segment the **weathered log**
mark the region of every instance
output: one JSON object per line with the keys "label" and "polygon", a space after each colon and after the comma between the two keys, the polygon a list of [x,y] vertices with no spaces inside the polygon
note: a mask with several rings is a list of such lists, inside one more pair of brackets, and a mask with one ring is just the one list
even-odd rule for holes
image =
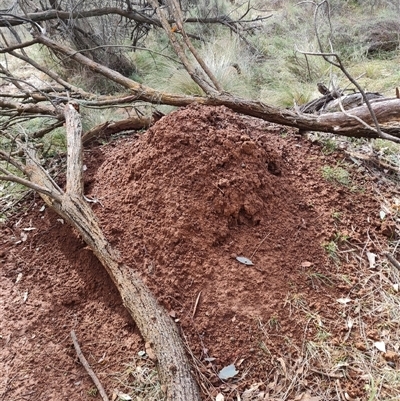
{"label": "weathered log", "polygon": [[[341,90],[333,91],[329,91],[321,97],[313,100],[299,107],[299,110],[303,113],[317,113],[319,114],[329,112],[341,112],[341,106],[345,110],[349,110],[361,106],[365,104],[365,100],[360,92],[345,94]],[[366,99],[372,103],[376,101],[381,101],[385,99],[382,94],[370,92],[366,92],[365,95]]]}
{"label": "weathered log", "polygon": [[87,144],[95,138],[106,137],[119,132],[133,130],[139,130],[144,128],[148,128],[152,124],[153,120],[152,118],[140,117],[131,117],[126,119],[118,121],[108,121],[93,128],[83,134],[82,139],[83,144]]}

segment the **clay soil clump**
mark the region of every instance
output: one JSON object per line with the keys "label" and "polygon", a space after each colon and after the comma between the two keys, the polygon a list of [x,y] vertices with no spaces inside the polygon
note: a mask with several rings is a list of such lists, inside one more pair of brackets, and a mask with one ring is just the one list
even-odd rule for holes
{"label": "clay soil clump", "polygon": [[[368,180],[361,181],[354,170],[350,186],[344,186],[324,179],[320,171],[325,165],[336,166],[341,155],[325,156],[320,147],[284,128],[239,115],[224,107],[191,106],[164,117],[145,133],[89,149],[85,153],[86,163],[85,194],[99,200],[94,209],[109,240],[120,252],[124,263],[137,270],[162,305],[179,326],[210,392],[225,391],[227,400],[258,382],[265,392],[278,358],[298,359],[304,341],[318,338],[318,324],[311,324],[306,312],[313,311],[321,316],[332,337],[343,335],[335,325],[341,307],[337,299],[345,296],[357,274],[355,265],[338,262],[328,255],[324,246],[340,234],[356,243],[362,243],[371,230],[379,234],[378,205],[364,194],[371,188]],[[52,398],[82,400],[91,399],[87,390],[93,386],[76,360],[69,336],[71,328],[76,331],[82,347],[110,393],[116,385],[113,373],[122,369],[144,346],[134,323],[123,309],[116,290],[84,243],[50,211],[41,209],[42,203],[35,198],[25,214],[3,226],[1,270],[2,346],[0,368],[9,378],[0,389],[8,399],[32,391],[31,400]],[[239,371],[235,379],[225,383],[216,376],[222,368],[234,363]],[[250,258],[252,267],[238,262],[236,256]],[[337,280],[340,274],[346,274],[347,282]],[[33,231],[22,231],[27,227],[35,227]],[[28,238],[19,242],[23,232]],[[21,272],[23,280],[15,282]]]}

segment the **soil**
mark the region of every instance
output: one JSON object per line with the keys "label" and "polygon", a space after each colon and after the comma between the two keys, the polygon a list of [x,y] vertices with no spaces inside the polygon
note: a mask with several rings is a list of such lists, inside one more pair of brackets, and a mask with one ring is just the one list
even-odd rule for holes
{"label": "soil", "polygon": [[[371,194],[374,183],[359,173],[356,165],[346,164],[343,154],[324,155],[320,146],[286,128],[239,115],[223,107],[190,106],[165,116],[146,132],[85,150],[85,194],[100,201],[92,205],[109,240],[120,252],[126,264],[139,271],[144,281],[180,328],[193,354],[201,363],[200,370],[211,395],[224,390],[226,399],[236,399],[236,392],[227,392],[227,386],[240,393],[257,382],[266,392],[277,358],[296,358],[305,339],[316,339],[318,326],[310,324],[305,311],[313,311],[322,317],[333,338],[345,336],[335,324],[341,307],[337,299],[345,297],[355,281],[360,265],[340,263],[329,257],[323,245],[346,238],[353,244],[365,244],[368,235],[383,236],[379,218],[379,205]],[[117,291],[100,264],[76,233],[35,196],[25,206],[25,211],[1,226],[0,255],[0,346],[0,400],[90,400],[93,384],[78,361],[70,335],[70,330],[75,330],[83,352],[110,395],[118,385],[116,377],[145,347],[135,325],[123,307]],[[324,166],[345,166],[353,178],[347,186],[328,181],[321,173]],[[235,379],[224,382],[215,375],[224,367],[234,363],[239,372]],[[236,256],[246,257],[254,263],[250,266],[240,263]],[[341,274],[347,277],[347,282],[337,280]]]}

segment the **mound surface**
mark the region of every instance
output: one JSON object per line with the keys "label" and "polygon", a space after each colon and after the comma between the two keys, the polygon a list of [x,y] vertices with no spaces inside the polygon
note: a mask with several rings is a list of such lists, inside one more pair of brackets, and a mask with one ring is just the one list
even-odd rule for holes
{"label": "mound surface", "polygon": [[[365,192],[370,184],[354,181],[351,188],[327,182],[321,175],[323,165],[337,165],[336,157],[323,155],[319,147],[289,133],[285,129],[240,116],[223,107],[191,106],[164,117],[144,134],[86,151],[86,194],[101,201],[93,207],[109,240],[119,250],[126,264],[139,271],[146,283],[180,327],[195,357],[204,364],[202,373],[216,389],[224,385],[214,373],[234,362],[240,371],[235,388],[240,391],[257,382],[267,383],[277,357],[291,353],[294,358],[304,339],[314,339],[318,334],[318,325],[310,324],[304,310],[313,310],[324,317],[326,324],[333,322],[341,311],[337,299],[345,296],[355,274],[355,266],[334,263],[322,245],[341,233],[350,235],[353,241],[364,240],[368,230],[378,230],[377,205],[355,189],[362,185]],[[80,240],[50,212],[40,212],[41,204],[39,200],[18,225],[2,228],[5,235],[2,272],[4,289],[2,331],[11,338],[5,343],[6,357],[1,360],[11,376],[23,363],[27,367],[26,376],[16,374],[14,381],[20,386],[5,387],[7,395],[20,395],[27,379],[41,398],[56,394],[63,400],[75,388],[74,400],[89,399],[87,388],[92,386],[78,365],[68,337],[70,328],[75,329],[85,351],[93,355],[92,362],[103,360],[94,367],[106,385],[115,386],[109,375],[144,347],[134,325],[123,309],[116,291],[98,263]],[[14,245],[27,223],[38,229],[28,233],[28,241]],[[339,282],[331,275],[332,271],[346,274],[347,282]],[[251,259],[253,266],[243,265],[236,260],[237,255]],[[22,302],[23,288],[29,289],[28,301]],[[23,272],[23,285],[15,283],[16,276]]]}

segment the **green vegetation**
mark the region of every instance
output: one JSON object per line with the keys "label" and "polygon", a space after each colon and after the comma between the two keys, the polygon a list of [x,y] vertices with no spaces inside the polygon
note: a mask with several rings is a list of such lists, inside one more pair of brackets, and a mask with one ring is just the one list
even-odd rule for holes
{"label": "green vegetation", "polygon": [[349,236],[340,232],[336,232],[331,240],[322,244],[323,247],[326,252],[331,259],[337,264],[340,262],[339,253],[339,247],[349,242]]}
{"label": "green vegetation", "polygon": [[337,142],[334,138],[326,137],[328,138],[324,139],[321,141],[323,146],[322,150],[324,154],[329,155],[333,153],[337,150],[338,146]]}
{"label": "green vegetation", "polygon": [[308,279],[311,283],[312,287],[315,288],[322,285],[328,286],[332,286],[333,284],[332,280],[326,275],[321,273],[312,271],[305,272]]}
{"label": "green vegetation", "polygon": [[334,241],[330,241],[326,243],[325,243],[322,245],[328,255],[332,260],[337,261],[339,260],[338,255],[338,246],[336,242]]}
{"label": "green vegetation", "polygon": [[339,165],[333,167],[331,166],[324,166],[322,169],[322,177],[328,181],[348,187],[351,183],[351,177],[349,172],[344,168]]}
{"label": "green vegetation", "polygon": [[273,316],[268,320],[268,324],[269,328],[275,330],[279,330],[280,327],[279,318],[275,316]]}

